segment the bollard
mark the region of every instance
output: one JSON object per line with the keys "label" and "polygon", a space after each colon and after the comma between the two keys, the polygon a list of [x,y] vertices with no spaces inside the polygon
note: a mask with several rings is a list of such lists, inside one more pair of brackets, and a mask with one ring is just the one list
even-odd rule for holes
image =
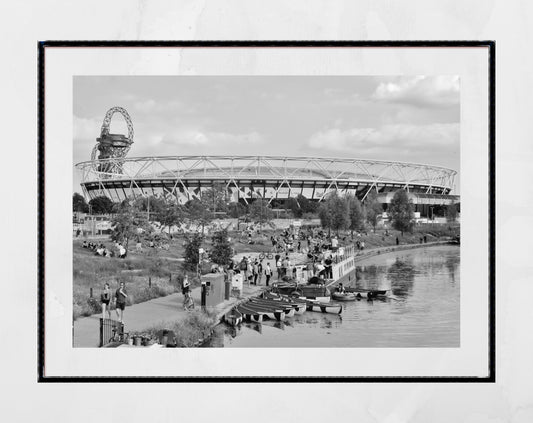
{"label": "bollard", "polygon": [[152,286],[151,277],[150,275],[149,277],[149,287],[151,287]]}
{"label": "bollard", "polygon": [[93,298],[93,289],[91,286],[90,291],[90,298]]}

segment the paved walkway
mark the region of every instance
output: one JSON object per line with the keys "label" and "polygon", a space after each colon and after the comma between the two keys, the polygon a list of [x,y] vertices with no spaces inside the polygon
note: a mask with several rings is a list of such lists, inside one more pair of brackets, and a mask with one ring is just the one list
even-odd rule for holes
{"label": "paved walkway", "polygon": [[[177,320],[184,319],[187,313],[183,308],[183,296],[180,292],[163,297],[160,297],[152,300],[126,307],[124,314],[125,332],[140,331],[145,330],[157,324],[163,324],[166,322],[173,322]],[[77,319],[74,323],[73,336],[73,347],[99,347],[99,327],[101,314],[96,314],[91,316]],[[238,298],[232,297],[218,305],[215,309],[219,315],[223,314],[235,304],[241,300]],[[241,299],[257,294],[266,286],[263,285],[253,286],[249,286],[245,283]],[[199,307],[201,291],[200,286],[192,290],[192,295],[195,301],[197,307]],[[112,310],[112,318],[116,320],[116,315],[114,310]]]}

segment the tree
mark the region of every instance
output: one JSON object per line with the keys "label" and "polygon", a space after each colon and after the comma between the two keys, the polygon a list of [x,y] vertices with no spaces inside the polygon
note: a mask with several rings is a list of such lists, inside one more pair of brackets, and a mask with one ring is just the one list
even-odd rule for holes
{"label": "tree", "polygon": [[116,212],[112,221],[113,228],[111,236],[112,240],[125,244],[126,251],[128,248],[129,239],[139,237],[141,233],[151,232],[152,228],[145,214],[141,209],[140,202],[129,198],[116,205],[115,210]]}
{"label": "tree", "polygon": [[366,217],[367,222],[373,227],[373,231],[375,232],[379,216],[383,213],[383,206],[379,203],[378,198],[377,192],[373,191],[366,198],[364,204],[364,213]]}
{"label": "tree", "polygon": [[290,210],[295,218],[300,218],[303,214],[303,212],[296,198],[292,197],[288,199],[286,203],[286,207]]}
{"label": "tree", "polygon": [[228,263],[232,256],[232,247],[228,239],[228,234],[226,229],[223,229],[214,233],[212,237],[212,247],[211,251],[210,256],[211,261],[215,263],[220,265],[224,265]]}
{"label": "tree", "polygon": [[256,199],[253,203],[249,205],[248,212],[250,219],[261,224],[266,223],[272,219],[274,214],[270,206],[266,200],[262,199]]}
{"label": "tree", "polygon": [[349,196],[345,198],[348,204],[349,214],[349,223],[348,227],[351,231],[352,239],[353,237],[353,232],[363,229],[365,220],[364,212],[362,208],[361,204],[358,198],[354,195],[355,196]]}
{"label": "tree", "polygon": [[407,192],[403,189],[396,191],[390,204],[390,213],[393,227],[396,229],[401,231],[403,236],[404,231],[412,232],[414,214],[412,202],[409,198]]}
{"label": "tree", "polygon": [[160,222],[163,228],[168,228],[168,232],[170,235],[170,228],[173,226],[179,226],[184,220],[184,216],[185,214],[182,206],[175,201],[169,200],[163,198],[159,199],[158,206],[156,210],[154,215],[156,219]]}
{"label": "tree", "polygon": [[85,199],[82,195],[78,193],[74,193],[73,196],[73,211],[75,212],[79,212],[86,213],[90,210],[89,209],[88,205]]}
{"label": "tree", "polygon": [[446,209],[446,217],[448,222],[453,222],[457,221],[458,211],[457,203],[453,202],[447,206]]}
{"label": "tree", "polygon": [[201,247],[203,240],[203,234],[195,233],[191,236],[186,237],[185,252],[185,257],[184,255],[185,263],[185,267],[189,270],[196,270],[199,263],[200,256],[199,255],[199,250]]}
{"label": "tree", "polygon": [[222,185],[218,184],[214,184],[212,187],[204,191],[201,196],[201,201],[204,206],[211,214],[213,219],[215,218],[217,212],[225,212],[227,209],[227,192]]}
{"label": "tree", "polygon": [[197,225],[201,225],[202,230],[202,234],[204,233],[205,225],[211,221],[212,217],[210,210],[206,208],[204,204],[200,200],[195,198],[189,201],[185,205],[185,214],[188,220],[197,224]]}
{"label": "tree", "polygon": [[331,229],[336,231],[337,235],[339,234],[339,230],[342,230],[348,228],[350,221],[350,215],[348,203],[346,200],[338,196],[338,195],[335,191],[334,194],[327,199],[329,209],[331,216]]}
{"label": "tree", "polygon": [[108,197],[104,196],[100,196],[94,198],[89,201],[89,205],[91,206],[92,213],[97,214],[108,214],[113,212],[114,204]]}
{"label": "tree", "polygon": [[236,202],[228,204],[228,208],[227,211],[230,217],[238,219],[246,214],[246,208],[243,204]]}
{"label": "tree", "polygon": [[331,217],[328,206],[327,202],[323,202],[319,205],[318,210],[318,214],[321,222],[321,226],[326,229],[330,230],[331,228]]}
{"label": "tree", "polygon": [[316,212],[318,205],[319,204],[315,202],[310,200],[302,194],[297,194],[299,195],[295,198],[298,202],[303,214]]}
{"label": "tree", "polygon": [[227,209],[227,202],[226,204],[227,192],[220,184],[215,184],[213,187],[206,190],[201,193],[201,199],[192,199],[186,203],[185,211],[188,219],[201,225],[203,234],[205,226],[215,218],[217,212],[225,212]]}
{"label": "tree", "polygon": [[333,230],[338,234],[339,230],[347,228],[349,224],[349,213],[348,202],[344,199],[338,196],[337,192],[332,192],[327,198],[319,207],[319,216],[322,226],[330,231]]}

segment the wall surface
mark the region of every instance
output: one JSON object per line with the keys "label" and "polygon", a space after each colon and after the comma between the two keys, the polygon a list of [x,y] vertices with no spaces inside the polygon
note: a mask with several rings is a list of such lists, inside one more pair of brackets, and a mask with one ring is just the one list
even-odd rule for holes
{"label": "wall surface", "polygon": [[[2,254],[3,307],[0,312],[4,323],[16,319],[17,325],[2,325],[3,345],[0,362],[3,386],[9,386],[0,401],[6,421],[176,421],[177,416],[187,421],[240,420],[254,414],[254,422],[283,421],[290,419],[321,421],[332,417],[361,422],[533,422],[533,332],[530,325],[533,320],[531,271],[533,267],[531,215],[532,197],[521,182],[533,180],[532,158],[533,60],[533,2],[524,1],[484,0],[429,2],[423,0],[399,2],[381,1],[219,1],[103,1],[79,2],[42,0],[23,2],[2,2],[0,17],[4,58],[0,71],[3,88],[2,114],[10,120],[3,128],[5,139],[11,140],[8,159],[2,167],[3,179],[9,181],[16,177],[24,192],[17,189],[3,191],[2,221],[6,223],[2,238],[8,254]],[[497,209],[496,218],[497,260],[497,382],[486,384],[306,384],[297,385],[271,384],[250,385],[198,384],[37,384],[36,256],[37,128],[37,40],[63,40],[147,40],[236,39],[419,40],[496,40],[497,44]],[[321,405],[303,406],[317,397]]]}

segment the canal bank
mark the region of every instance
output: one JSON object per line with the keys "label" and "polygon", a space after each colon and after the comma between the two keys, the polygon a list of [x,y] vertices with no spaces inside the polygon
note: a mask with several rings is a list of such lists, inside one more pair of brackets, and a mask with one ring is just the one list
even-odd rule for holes
{"label": "canal bank", "polygon": [[[450,241],[436,241],[432,242],[415,244],[408,244],[391,246],[375,248],[366,250],[358,251],[353,255],[353,261],[343,273],[342,275],[325,284],[328,288],[336,284],[341,283],[346,284],[350,283],[354,280],[355,276],[353,272],[355,269],[355,264],[359,263],[366,259],[384,254],[395,252],[404,251],[434,246],[449,245],[454,243]],[[336,266],[342,266],[346,263],[340,263]]]}

